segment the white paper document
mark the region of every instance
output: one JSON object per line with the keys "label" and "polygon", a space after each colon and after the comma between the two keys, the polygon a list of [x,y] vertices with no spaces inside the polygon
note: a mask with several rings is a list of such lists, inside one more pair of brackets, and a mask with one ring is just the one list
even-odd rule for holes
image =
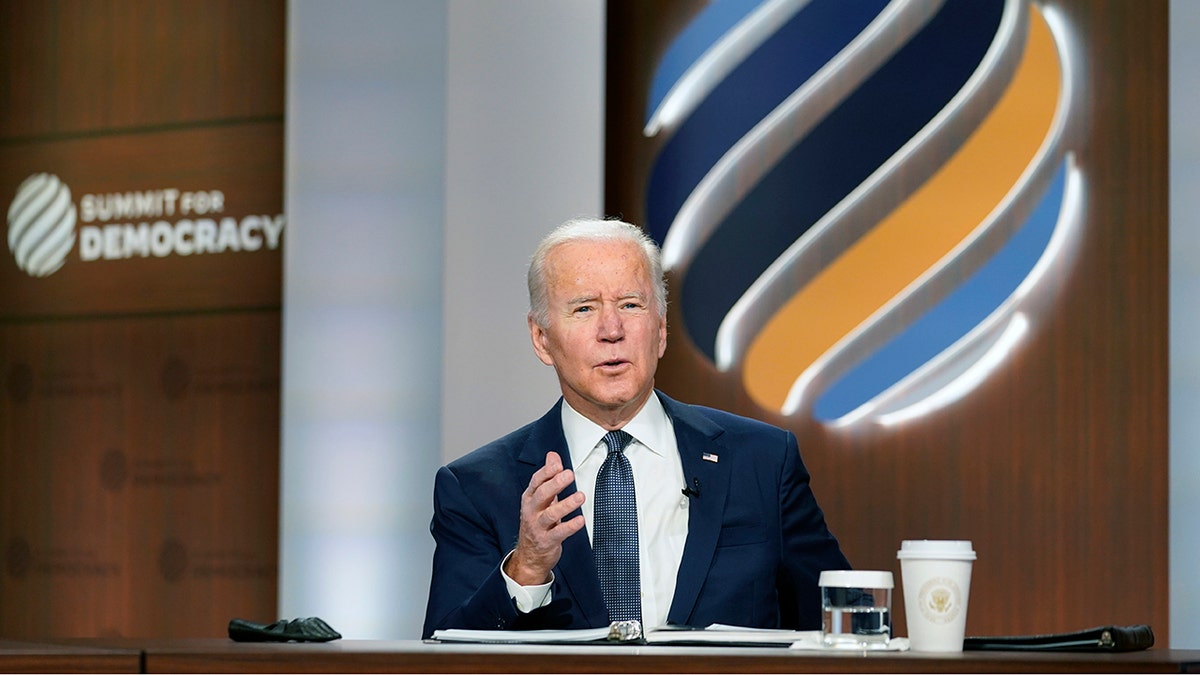
{"label": "white paper document", "polygon": [[[827,647],[822,642],[820,631],[799,631],[743,627],[720,624],[713,624],[703,628],[665,626],[651,630],[641,639],[628,641],[627,644],[689,644],[777,646],[795,649],[845,652],[858,650]],[[623,642],[609,639],[610,627],[567,630],[530,630],[526,631],[449,629],[434,632],[432,639],[443,642],[502,644],[579,644],[592,643],[621,644]],[[884,646],[878,646],[866,651],[903,651],[908,648],[907,639],[897,637]]]}
{"label": "white paper document", "polygon": [[791,649],[821,651],[835,653],[849,653],[862,654],[880,651],[909,651],[909,638],[892,638],[885,643],[873,645],[869,648],[848,645],[828,646],[823,643],[820,631],[814,631],[815,637],[806,638],[795,642],[790,645]]}
{"label": "white paper document", "polygon": [[694,644],[698,643],[715,644],[744,644],[789,646],[795,642],[803,640],[815,640],[819,645],[821,638],[821,631],[800,631],[744,627],[721,624],[712,624],[703,628],[680,628],[667,626],[652,630],[645,637],[646,642],[652,644]]}
{"label": "white paper document", "polygon": [[597,628],[566,630],[486,630],[452,629],[438,630],[433,633],[433,639],[444,642],[490,643],[505,644],[580,643],[606,641],[611,630],[607,627]]}

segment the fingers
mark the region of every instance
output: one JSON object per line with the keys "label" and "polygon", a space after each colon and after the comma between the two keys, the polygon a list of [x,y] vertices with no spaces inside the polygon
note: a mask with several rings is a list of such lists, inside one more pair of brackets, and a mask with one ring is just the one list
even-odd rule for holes
{"label": "fingers", "polygon": [[559,454],[548,451],[545,465],[534,473],[522,498],[521,513],[521,527],[525,534],[533,539],[541,546],[555,545],[584,527],[581,515],[565,523],[562,519],[583,505],[585,497],[582,493],[576,492],[560,500],[558,495],[574,481],[573,470],[564,469]]}
{"label": "fingers", "polygon": [[564,532],[560,531],[564,524],[563,520],[582,505],[584,500],[582,493],[575,493],[561,500],[556,499],[537,512],[538,524],[547,531],[554,531],[559,540],[564,539],[578,529]]}
{"label": "fingers", "polygon": [[[583,515],[579,515],[569,520],[561,521],[555,529],[556,534],[561,536],[563,540],[584,528],[585,520]],[[581,498],[580,503],[583,503]]]}
{"label": "fingers", "polygon": [[[540,511],[554,506],[557,501],[557,496],[574,481],[573,471],[563,468],[561,460],[556,452],[548,452],[546,464],[533,474],[525,494],[532,500],[536,508]],[[578,500],[569,497],[568,501],[577,502],[574,506],[558,513],[555,520],[565,515],[582,504],[582,494]]]}
{"label": "fingers", "polygon": [[[555,451],[547,452],[545,464],[532,475],[529,485],[529,491],[533,492],[546,483],[555,481],[563,487],[570,483],[573,478],[573,473],[568,471],[571,474],[568,480],[563,481],[562,476],[564,469],[560,456]],[[554,492],[555,494],[562,489]]]}

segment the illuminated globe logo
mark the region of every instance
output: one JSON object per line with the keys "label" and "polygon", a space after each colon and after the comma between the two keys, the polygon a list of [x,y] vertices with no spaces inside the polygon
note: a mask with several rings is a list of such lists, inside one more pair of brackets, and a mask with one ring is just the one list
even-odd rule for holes
{"label": "illuminated globe logo", "polygon": [[1037,318],[1052,312],[1052,289],[1082,236],[1087,175],[1075,160],[1077,61],[1068,21],[1058,9],[1032,0],[976,0],[972,2],[868,0],[714,0],[692,18],[663,54],[650,86],[643,134],[658,146],[646,183],[645,220],[649,232],[662,246],[664,269],[672,274],[678,312],[691,343],[717,370],[739,375],[747,396],[762,409],[838,427],[858,424],[898,425],[950,405],[968,394],[1011,358]]}
{"label": "illuminated globe logo", "polygon": [[56,175],[39,173],[28,177],[19,187],[8,212],[8,245],[18,266],[32,277],[45,277],[58,270],[75,244],[77,212],[69,189]]}

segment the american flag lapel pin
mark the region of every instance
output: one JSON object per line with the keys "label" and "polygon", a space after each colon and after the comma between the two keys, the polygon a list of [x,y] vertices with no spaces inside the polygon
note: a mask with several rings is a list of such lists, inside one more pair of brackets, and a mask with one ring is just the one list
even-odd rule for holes
{"label": "american flag lapel pin", "polygon": [[702,460],[714,463],[718,463],[719,459],[718,455],[713,453],[707,452],[702,453]]}

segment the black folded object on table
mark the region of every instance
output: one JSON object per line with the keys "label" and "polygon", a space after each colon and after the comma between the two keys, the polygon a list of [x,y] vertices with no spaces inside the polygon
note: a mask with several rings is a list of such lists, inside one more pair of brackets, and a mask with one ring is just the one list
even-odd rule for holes
{"label": "black folded object on table", "polygon": [[966,637],[964,641],[964,650],[1055,651],[1090,652],[1123,652],[1149,649],[1154,643],[1154,636],[1150,626],[1140,624],[1127,626],[1101,626],[1078,631],[1042,635],[1014,636]]}
{"label": "black folded object on table", "polygon": [[343,636],[318,617],[310,617],[300,619],[282,620],[269,624],[261,624],[235,618],[230,621],[228,628],[229,637],[236,642],[325,642],[339,639]]}

